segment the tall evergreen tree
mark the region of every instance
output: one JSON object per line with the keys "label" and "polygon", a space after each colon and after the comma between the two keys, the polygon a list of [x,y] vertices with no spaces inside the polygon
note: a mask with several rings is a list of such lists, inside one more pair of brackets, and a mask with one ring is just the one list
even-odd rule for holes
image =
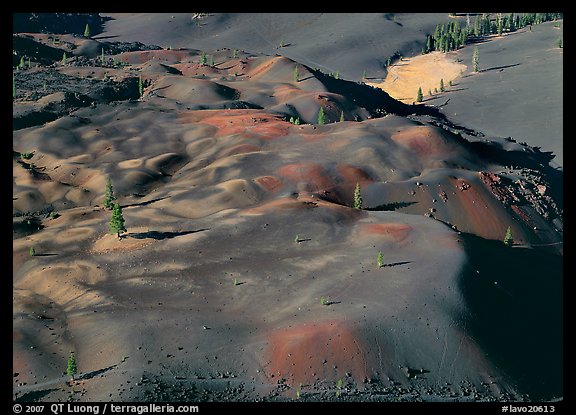
{"label": "tall evergreen tree", "polygon": [[205,52],[203,51],[202,51],[200,60],[200,64],[202,65],[206,65],[207,61],[207,57]]}
{"label": "tall evergreen tree", "polygon": [[83,36],[87,38],[89,38],[91,33],[90,30],[88,22],[85,27],[84,33]]}
{"label": "tall evergreen tree", "polygon": [[435,50],[435,44],[433,36],[429,35],[427,35],[427,45],[426,47],[428,52]]}
{"label": "tall evergreen tree", "polygon": [[474,22],[474,34],[477,38],[478,37],[482,34],[482,26],[480,21],[480,17],[481,16],[477,15]]}
{"label": "tall evergreen tree", "polygon": [[73,352],[70,352],[67,364],[67,368],[66,372],[68,376],[72,379],[73,379],[77,372],[77,366],[75,357]]}
{"label": "tall evergreen tree", "polygon": [[113,203],[116,198],[114,194],[113,187],[112,183],[110,178],[108,177],[106,184],[105,191],[105,198],[103,204],[107,209],[112,209],[113,207]]}
{"label": "tall evergreen tree", "polygon": [[423,100],[423,93],[421,88],[420,86],[417,92],[417,96],[416,101],[418,102],[422,102]]}
{"label": "tall evergreen tree", "polygon": [[114,203],[113,207],[112,214],[109,225],[110,233],[112,234],[116,234],[120,240],[120,233],[126,232],[125,221],[123,216],[122,209],[118,203]]}
{"label": "tall evergreen tree", "polygon": [[516,29],[515,24],[514,13],[511,13],[508,18],[508,23],[509,21],[508,27],[509,25],[509,30],[510,32],[514,32]]}
{"label": "tall evergreen tree", "polygon": [[340,122],[341,122],[345,121],[344,117],[344,113],[342,109],[340,117]]}
{"label": "tall evergreen tree", "polygon": [[294,82],[299,82],[299,74],[298,67],[295,65],[293,73],[293,78]]}
{"label": "tall evergreen tree", "polygon": [[445,87],[444,83],[443,78],[441,78],[440,83],[440,90],[441,92],[445,92]]}
{"label": "tall evergreen tree", "polygon": [[490,34],[491,23],[489,14],[483,14],[484,34]]}
{"label": "tall evergreen tree", "polygon": [[461,46],[464,46],[466,44],[467,36],[467,32],[464,30],[463,29],[460,33],[460,42],[459,42]]}
{"label": "tall evergreen tree", "polygon": [[143,83],[142,78],[143,77],[139,76],[138,81],[138,85],[139,97],[142,98],[143,96]]}
{"label": "tall evergreen tree", "polygon": [[479,72],[479,53],[478,48],[479,47],[475,46],[473,52],[472,60],[473,62],[473,68],[474,72]]}

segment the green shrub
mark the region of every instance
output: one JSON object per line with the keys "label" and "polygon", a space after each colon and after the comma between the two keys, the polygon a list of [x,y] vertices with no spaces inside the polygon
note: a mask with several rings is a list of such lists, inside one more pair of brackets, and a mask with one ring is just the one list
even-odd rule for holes
{"label": "green shrub", "polygon": [[377,258],[377,264],[379,268],[382,268],[384,264],[383,259],[383,253],[381,252],[379,252]]}

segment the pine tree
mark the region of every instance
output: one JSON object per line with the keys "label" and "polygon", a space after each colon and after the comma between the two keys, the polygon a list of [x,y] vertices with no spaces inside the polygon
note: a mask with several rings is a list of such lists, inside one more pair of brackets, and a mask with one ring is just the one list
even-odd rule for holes
{"label": "pine tree", "polygon": [[432,36],[428,35],[427,36],[427,41],[426,48],[426,52],[430,52],[430,51],[434,50],[434,41]]}
{"label": "pine tree", "polygon": [[317,123],[320,125],[324,125],[325,123],[325,116],[324,112],[323,107],[320,107],[320,109],[318,113]]}
{"label": "pine tree", "polygon": [[474,47],[472,59],[473,63],[473,68],[474,72],[479,72],[479,54],[478,47]]}
{"label": "pine tree", "polygon": [[445,92],[445,87],[444,83],[443,78],[441,78],[440,83],[440,90],[441,92]]}
{"label": "pine tree", "polygon": [[357,209],[362,209],[363,203],[363,201],[361,193],[361,189],[359,183],[357,183],[354,192],[354,208]]}
{"label": "pine tree", "polygon": [[482,34],[482,29],[480,21],[480,17],[477,15],[474,22],[474,34],[477,38],[478,37]]}
{"label": "pine tree", "polygon": [[66,63],[67,57],[66,52],[63,52],[62,63],[64,66]]}
{"label": "pine tree", "polygon": [[103,66],[104,64],[104,50],[102,47],[101,52],[101,62]]}
{"label": "pine tree", "polygon": [[108,177],[105,190],[105,198],[103,204],[107,209],[112,209],[114,204],[113,201],[117,199],[116,198],[114,194],[113,187],[110,177],[109,179]]}
{"label": "pine tree", "polygon": [[377,260],[377,266],[380,268],[382,268],[384,264],[383,261],[383,254],[381,251],[378,253]]}
{"label": "pine tree", "polygon": [[298,68],[296,65],[294,68],[293,74],[293,78],[294,82],[299,82],[299,75]]}
{"label": "pine tree", "polygon": [[461,46],[464,46],[466,44],[467,36],[467,32],[464,30],[460,32],[460,40],[459,42]]}
{"label": "pine tree", "polygon": [[417,99],[416,97],[417,102],[422,102],[423,100],[423,95],[421,87],[420,86],[417,92]]}
{"label": "pine tree", "polygon": [[139,96],[141,99],[143,95],[143,82],[141,76],[139,76],[138,80],[138,84]]}
{"label": "pine tree", "polygon": [[209,66],[212,67],[216,66],[215,65],[214,55],[210,55],[210,62]]}
{"label": "pine tree", "polygon": [[515,23],[514,15],[515,14],[511,13],[508,18],[509,26],[509,28],[510,32],[514,32],[516,30]]}
{"label": "pine tree", "polygon": [[342,112],[341,110],[340,121],[341,122],[345,121],[344,116],[343,110]]}
{"label": "pine tree", "polygon": [[503,241],[506,246],[512,246],[513,242],[512,231],[511,233],[511,228],[509,225],[508,227]]}
{"label": "pine tree", "polygon": [[34,247],[30,247],[29,251],[29,255],[31,256],[35,256],[36,254],[35,249]]}
{"label": "pine tree", "polygon": [[201,57],[200,61],[201,65],[206,65],[207,59],[206,55],[204,51],[203,52],[202,50]]}
{"label": "pine tree", "polygon": [[557,44],[558,48],[562,48],[563,47],[562,44],[562,40],[560,37],[557,41]]}
{"label": "pine tree", "polygon": [[18,67],[20,69],[24,69],[25,67],[25,60],[24,56],[21,56],[21,57]]}
{"label": "pine tree", "polygon": [[118,203],[114,203],[113,207],[112,216],[110,220],[109,227],[111,234],[116,234],[120,240],[120,233],[126,232],[125,221],[122,213],[122,209]]}
{"label": "pine tree", "polygon": [[73,352],[72,351],[69,355],[67,366],[67,372],[66,370],[67,375],[71,377],[72,380],[77,373],[77,369],[76,360]]}
{"label": "pine tree", "polygon": [[85,27],[84,33],[83,36],[87,38],[89,38],[91,33],[90,30],[88,22]]}

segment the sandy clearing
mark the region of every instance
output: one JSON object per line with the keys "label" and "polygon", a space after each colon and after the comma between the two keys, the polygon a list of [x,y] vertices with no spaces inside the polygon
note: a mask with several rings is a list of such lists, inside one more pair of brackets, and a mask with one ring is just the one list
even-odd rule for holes
{"label": "sandy clearing", "polygon": [[107,233],[97,240],[94,244],[91,252],[96,253],[103,253],[115,251],[128,251],[140,249],[152,243],[154,240],[149,238],[141,239],[136,239],[130,236],[130,234],[147,232],[150,229],[143,227],[131,227],[128,235],[124,234],[121,239],[114,235]]}
{"label": "sandy clearing", "polygon": [[457,62],[455,53],[432,52],[428,54],[416,56],[412,58],[404,58],[399,64],[395,64],[390,67],[387,75],[384,81],[380,83],[369,83],[367,84],[385,90],[390,96],[407,104],[413,103],[416,99],[418,88],[421,87],[426,100],[429,90],[433,92],[435,88],[440,89],[440,80],[443,79],[445,87],[448,88],[449,81],[453,81],[467,69],[466,65]]}

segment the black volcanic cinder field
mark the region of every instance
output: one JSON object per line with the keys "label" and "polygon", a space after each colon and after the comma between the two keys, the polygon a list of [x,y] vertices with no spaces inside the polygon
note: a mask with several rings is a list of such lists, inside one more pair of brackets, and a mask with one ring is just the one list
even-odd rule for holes
{"label": "black volcanic cinder field", "polygon": [[[314,40],[296,36],[274,52],[262,50],[253,39],[250,49],[241,47],[251,32],[233,23],[250,18],[254,29],[262,31],[269,16],[185,15],[117,15],[88,39],[76,34],[14,32],[13,177],[13,398],[19,401],[435,401],[534,401],[562,399],[562,344],[563,172],[550,165],[552,148],[536,148],[494,131],[478,131],[487,120],[474,118],[463,90],[445,107],[403,104],[382,90],[351,80],[358,69],[352,65],[337,78],[298,54],[310,53]],[[389,34],[407,32],[417,40],[417,28],[431,29],[447,15],[386,15],[364,15],[368,22],[382,22]],[[103,206],[107,179],[111,180],[127,229],[121,240],[109,232],[110,211]],[[277,16],[263,37],[282,40],[282,30],[295,36],[298,15]],[[529,48],[520,37],[536,34],[551,22],[509,36],[517,40],[515,48]],[[68,357],[73,351],[79,371],[72,382],[66,374]],[[328,25],[336,38],[358,39],[360,26],[352,34]],[[210,33],[222,31],[220,41],[197,33],[204,25]],[[317,20],[300,20],[305,30],[319,30]],[[362,208],[355,208],[354,191],[360,187]],[[514,239],[510,247],[503,243],[508,227]],[[459,101],[458,118],[446,109]],[[316,19],[337,23],[337,15]],[[336,59],[328,51],[317,59]]]}

